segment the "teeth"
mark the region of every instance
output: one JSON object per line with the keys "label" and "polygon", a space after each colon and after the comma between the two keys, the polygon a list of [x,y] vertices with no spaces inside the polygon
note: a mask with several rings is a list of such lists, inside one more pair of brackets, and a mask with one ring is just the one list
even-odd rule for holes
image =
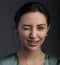
{"label": "teeth", "polygon": [[33,41],[27,40],[30,42],[39,42],[37,41]]}
{"label": "teeth", "polygon": [[32,43],[36,43],[40,41],[34,41],[28,40],[28,42]]}

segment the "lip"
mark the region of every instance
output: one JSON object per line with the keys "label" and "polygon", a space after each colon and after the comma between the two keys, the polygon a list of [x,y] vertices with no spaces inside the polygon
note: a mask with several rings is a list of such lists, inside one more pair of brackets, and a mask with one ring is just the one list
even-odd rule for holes
{"label": "lip", "polygon": [[37,46],[39,41],[40,40],[28,40],[30,46]]}

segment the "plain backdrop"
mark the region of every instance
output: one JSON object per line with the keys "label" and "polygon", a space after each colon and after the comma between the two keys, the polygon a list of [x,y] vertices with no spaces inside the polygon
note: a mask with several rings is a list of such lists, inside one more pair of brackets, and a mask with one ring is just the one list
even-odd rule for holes
{"label": "plain backdrop", "polygon": [[59,4],[58,0],[0,0],[0,54],[1,58],[3,56],[9,55],[7,54],[15,53],[19,48],[19,44],[20,46],[19,41],[19,40],[16,33],[14,29],[14,17],[15,13],[20,6],[27,2],[32,1],[38,1],[44,4],[48,10],[50,14],[51,18],[50,23],[51,21],[51,26],[47,39],[46,37],[46,41],[45,41],[43,46],[43,50],[50,54],[54,54],[58,56],[60,56],[60,52],[59,54],[60,50],[59,51],[60,47],[59,44],[60,46],[60,29],[59,31],[60,27],[59,29],[60,25],[60,17],[59,12],[60,14],[59,10],[60,6],[59,8]]}

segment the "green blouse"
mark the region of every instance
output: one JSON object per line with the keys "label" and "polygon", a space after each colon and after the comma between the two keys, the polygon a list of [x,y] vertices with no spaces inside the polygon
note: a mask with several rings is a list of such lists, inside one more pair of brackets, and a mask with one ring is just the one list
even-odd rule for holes
{"label": "green blouse", "polygon": [[[20,64],[19,64],[16,52],[15,54],[13,54],[3,57],[0,58],[0,65],[22,65]],[[45,63],[44,65],[60,65],[60,59],[54,56],[49,56],[51,55],[46,54]]]}

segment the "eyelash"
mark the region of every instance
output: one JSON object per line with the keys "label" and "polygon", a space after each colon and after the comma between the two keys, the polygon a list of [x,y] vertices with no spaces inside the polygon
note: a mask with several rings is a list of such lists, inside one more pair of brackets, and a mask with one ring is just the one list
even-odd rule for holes
{"label": "eyelash", "polygon": [[[45,28],[43,27],[37,27],[38,30],[43,30]],[[22,28],[25,30],[31,30],[31,28]]]}
{"label": "eyelash", "polygon": [[38,27],[39,30],[43,30],[45,28],[43,27]]}
{"label": "eyelash", "polygon": [[22,28],[25,30],[30,30],[30,28]]}

